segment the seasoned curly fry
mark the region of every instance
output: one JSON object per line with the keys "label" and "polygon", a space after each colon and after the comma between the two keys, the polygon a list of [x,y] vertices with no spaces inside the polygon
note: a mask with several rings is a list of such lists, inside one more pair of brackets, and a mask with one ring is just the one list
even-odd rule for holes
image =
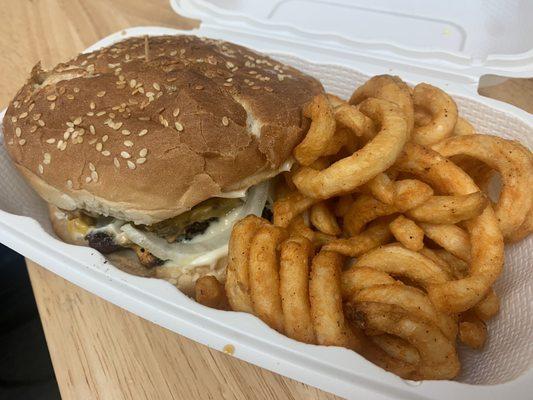
{"label": "seasoned curly fry", "polygon": [[452,134],[457,122],[458,113],[456,104],[450,96],[440,89],[428,84],[422,83],[414,87],[413,95],[414,107],[425,108],[432,117],[428,124],[415,126],[413,134],[413,141],[423,145],[431,145],[437,143]]}
{"label": "seasoned curly fry", "polygon": [[383,100],[369,99],[360,104],[360,110],[372,119],[380,122],[381,128],[377,135],[361,149],[356,152],[351,156],[341,159],[325,169],[320,171],[304,166],[295,173],[293,180],[299,191],[311,197],[325,199],[333,196],[347,193],[371,179],[379,173],[384,171],[392,165],[401,151],[408,138],[408,130],[405,118],[399,109],[393,104]]}

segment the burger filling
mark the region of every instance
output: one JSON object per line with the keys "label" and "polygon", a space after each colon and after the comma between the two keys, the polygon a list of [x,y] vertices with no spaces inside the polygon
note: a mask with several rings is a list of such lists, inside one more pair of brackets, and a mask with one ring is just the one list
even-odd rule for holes
{"label": "burger filling", "polygon": [[141,264],[149,268],[156,266],[181,267],[185,270],[201,265],[211,265],[227,253],[227,245],[233,224],[238,220],[249,214],[262,215],[268,214],[268,210],[265,206],[268,194],[268,183],[262,183],[249,189],[243,198],[212,198],[197,205],[187,212],[166,220],[150,225],[136,225],[130,222],[104,216],[91,214],[84,211],[64,212],[67,219],[67,227],[71,233],[85,238],[90,246],[104,254],[127,248],[134,250]]}

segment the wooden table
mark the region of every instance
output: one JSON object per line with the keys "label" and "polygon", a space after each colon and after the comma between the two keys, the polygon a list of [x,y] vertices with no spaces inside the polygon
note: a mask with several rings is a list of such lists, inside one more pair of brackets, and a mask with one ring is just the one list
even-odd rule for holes
{"label": "wooden table", "polygon": [[[194,342],[135,316],[73,285],[28,260],[28,268],[60,390],[64,399],[254,399],[335,399],[332,395],[243,362]],[[45,67],[68,59],[89,45],[111,33],[128,27],[142,25],[156,25],[188,29],[196,26],[197,22],[177,16],[170,8],[167,0],[32,0],[3,0],[0,12],[0,107],[5,107],[15,92],[22,84],[32,66],[40,59]],[[487,87],[479,92],[504,100],[533,111],[533,80],[511,80]]]}

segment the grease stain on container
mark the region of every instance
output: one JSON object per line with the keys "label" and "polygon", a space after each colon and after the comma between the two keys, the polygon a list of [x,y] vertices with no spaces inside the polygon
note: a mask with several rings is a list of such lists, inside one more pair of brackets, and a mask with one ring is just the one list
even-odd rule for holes
{"label": "grease stain on container", "polygon": [[235,353],[235,348],[232,344],[228,344],[223,347],[222,351],[227,354],[232,355]]}

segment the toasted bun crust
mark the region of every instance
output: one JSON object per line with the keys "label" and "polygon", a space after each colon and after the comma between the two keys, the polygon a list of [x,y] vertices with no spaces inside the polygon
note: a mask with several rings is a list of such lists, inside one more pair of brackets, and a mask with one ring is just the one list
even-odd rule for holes
{"label": "toasted bun crust", "polygon": [[48,202],[68,210],[79,208],[139,223],[149,224],[180,214],[202,201],[233,190],[243,189],[275,174],[282,163],[289,158],[293,148],[302,138],[309,122],[301,116],[301,107],[323,89],[318,81],[294,69],[234,44],[189,36],[162,36],[129,39],[91,53],[81,55],[48,71],[43,71],[38,64],[9,107],[4,120],[5,140],[11,158],[38,193]]}
{"label": "toasted bun crust", "polygon": [[[105,255],[106,259],[116,267],[127,273],[144,277],[152,277],[167,280],[187,295],[194,296],[194,284],[198,278],[205,275],[214,275],[219,281],[224,282],[225,278],[225,271],[227,262],[225,257],[219,260],[215,266],[200,266],[188,271],[184,274],[183,269],[176,267],[167,267],[163,266],[151,268],[147,268],[140,263],[134,251],[129,249],[125,249]],[[66,243],[77,245],[88,246],[88,242],[80,235],[73,234],[67,227],[67,219],[58,217],[62,212],[53,205],[49,205],[49,214],[53,229],[57,236]]]}

